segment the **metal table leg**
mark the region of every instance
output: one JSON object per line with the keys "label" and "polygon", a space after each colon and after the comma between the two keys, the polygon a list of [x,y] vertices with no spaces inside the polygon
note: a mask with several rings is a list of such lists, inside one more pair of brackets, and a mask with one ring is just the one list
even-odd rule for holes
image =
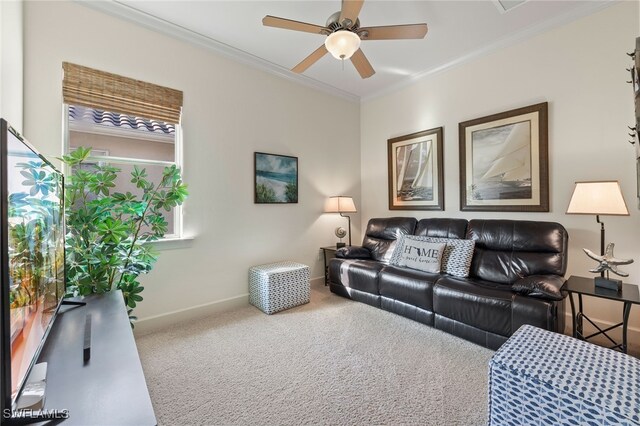
{"label": "metal table leg", "polygon": [[327,262],[327,257],[326,250],[322,250],[323,252],[324,264],[325,282],[325,286],[327,286],[329,281],[329,274]]}
{"label": "metal table leg", "polygon": [[569,298],[571,307],[572,321],[572,335],[575,339],[577,336],[577,326],[576,317],[575,306],[573,298],[573,294],[569,294]]}
{"label": "metal table leg", "polygon": [[581,339],[583,339],[584,334],[583,333],[583,307],[582,294],[578,294],[578,313],[576,314],[577,324],[577,331]]}
{"label": "metal table leg", "polygon": [[628,321],[630,313],[631,307],[631,303],[627,302],[624,302],[623,312],[622,335],[622,345],[621,349],[623,353],[627,354],[627,335]]}

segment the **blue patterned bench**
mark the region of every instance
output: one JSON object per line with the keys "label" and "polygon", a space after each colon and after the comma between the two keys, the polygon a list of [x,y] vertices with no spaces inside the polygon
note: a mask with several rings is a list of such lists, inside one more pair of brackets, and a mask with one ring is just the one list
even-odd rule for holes
{"label": "blue patterned bench", "polygon": [[489,386],[489,425],[504,425],[640,425],[640,360],[624,354],[563,335],[526,325],[520,328],[494,355],[490,361]]}

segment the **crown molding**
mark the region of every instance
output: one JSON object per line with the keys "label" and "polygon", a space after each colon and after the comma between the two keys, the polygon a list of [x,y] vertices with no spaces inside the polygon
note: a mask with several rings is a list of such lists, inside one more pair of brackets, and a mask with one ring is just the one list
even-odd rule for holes
{"label": "crown molding", "polygon": [[77,3],[90,8],[121,19],[129,21],[151,30],[192,44],[206,49],[241,63],[291,81],[352,102],[360,102],[360,97],[351,93],[344,91],[301,74],[295,74],[286,68],[263,59],[249,53],[220,42],[204,35],[146,13],[114,0],[103,1],[83,0],[73,0]]}
{"label": "crown molding", "polygon": [[408,86],[412,85],[425,78],[462,65],[507,47],[509,47],[550,30],[567,24],[574,21],[605,9],[624,0],[607,0],[603,3],[599,2],[587,2],[584,7],[580,7],[562,15],[557,16],[542,23],[524,28],[523,30],[505,37],[491,44],[446,63],[437,66],[414,74],[399,82],[391,85],[370,95],[362,96],[360,99],[362,103],[390,94]]}
{"label": "crown molding", "polygon": [[607,0],[603,2],[586,2],[584,6],[539,24],[528,27],[514,34],[509,35],[493,43],[448,62],[411,75],[401,81],[369,95],[361,97],[301,74],[296,74],[281,66],[196,32],[146,13],[115,0],[96,1],[92,0],[72,0],[77,3],[112,16],[134,23],[151,30],[192,44],[206,49],[241,63],[291,81],[349,101],[363,103],[392,93],[416,83],[422,79],[462,65],[504,48],[512,46],[527,39],[600,11],[624,0]]}

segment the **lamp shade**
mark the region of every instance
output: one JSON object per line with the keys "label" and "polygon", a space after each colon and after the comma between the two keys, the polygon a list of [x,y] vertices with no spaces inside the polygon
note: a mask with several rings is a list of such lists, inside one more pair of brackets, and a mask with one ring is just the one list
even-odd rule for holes
{"label": "lamp shade", "polygon": [[359,48],[361,41],[359,36],[351,31],[343,30],[339,30],[329,35],[325,40],[325,46],[335,59],[349,59]]}
{"label": "lamp shade", "polygon": [[618,181],[594,181],[592,182],[576,182],[574,190],[566,214],[572,214],[609,215],[629,215],[629,213]]}
{"label": "lamp shade", "polygon": [[325,208],[325,213],[356,213],[357,211],[352,197],[340,196],[335,196],[329,198]]}

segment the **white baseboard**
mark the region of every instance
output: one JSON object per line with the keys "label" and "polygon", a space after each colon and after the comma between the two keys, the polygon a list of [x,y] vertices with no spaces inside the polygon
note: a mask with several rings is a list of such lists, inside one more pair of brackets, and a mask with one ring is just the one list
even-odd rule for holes
{"label": "white baseboard", "polygon": [[[628,327],[627,332],[627,340],[630,353],[640,354],[640,329],[633,327]],[[566,312],[565,329],[565,334],[570,335],[572,334],[572,316],[570,310]],[[610,321],[589,317],[593,322],[597,324],[600,328],[604,329],[614,325],[615,323]],[[596,336],[591,340],[604,346],[609,346],[612,344],[603,336]],[[597,331],[584,319],[583,324],[587,332],[591,330]],[[621,326],[615,330],[610,331],[615,335],[621,335],[622,331]],[[620,323],[622,320],[620,317]]]}
{"label": "white baseboard", "polygon": [[162,329],[180,322],[192,320],[216,313],[232,310],[238,308],[247,306],[249,294],[247,293],[238,296],[195,306],[174,311],[141,319],[135,323],[134,334],[138,336]]}
{"label": "white baseboard", "polygon": [[[247,293],[238,296],[182,309],[141,319],[135,323],[134,334],[139,336],[163,329],[174,324],[192,320],[207,316],[216,313],[223,312],[247,306],[249,294]],[[310,285],[314,287],[324,286],[324,277],[316,277],[310,279]]]}

